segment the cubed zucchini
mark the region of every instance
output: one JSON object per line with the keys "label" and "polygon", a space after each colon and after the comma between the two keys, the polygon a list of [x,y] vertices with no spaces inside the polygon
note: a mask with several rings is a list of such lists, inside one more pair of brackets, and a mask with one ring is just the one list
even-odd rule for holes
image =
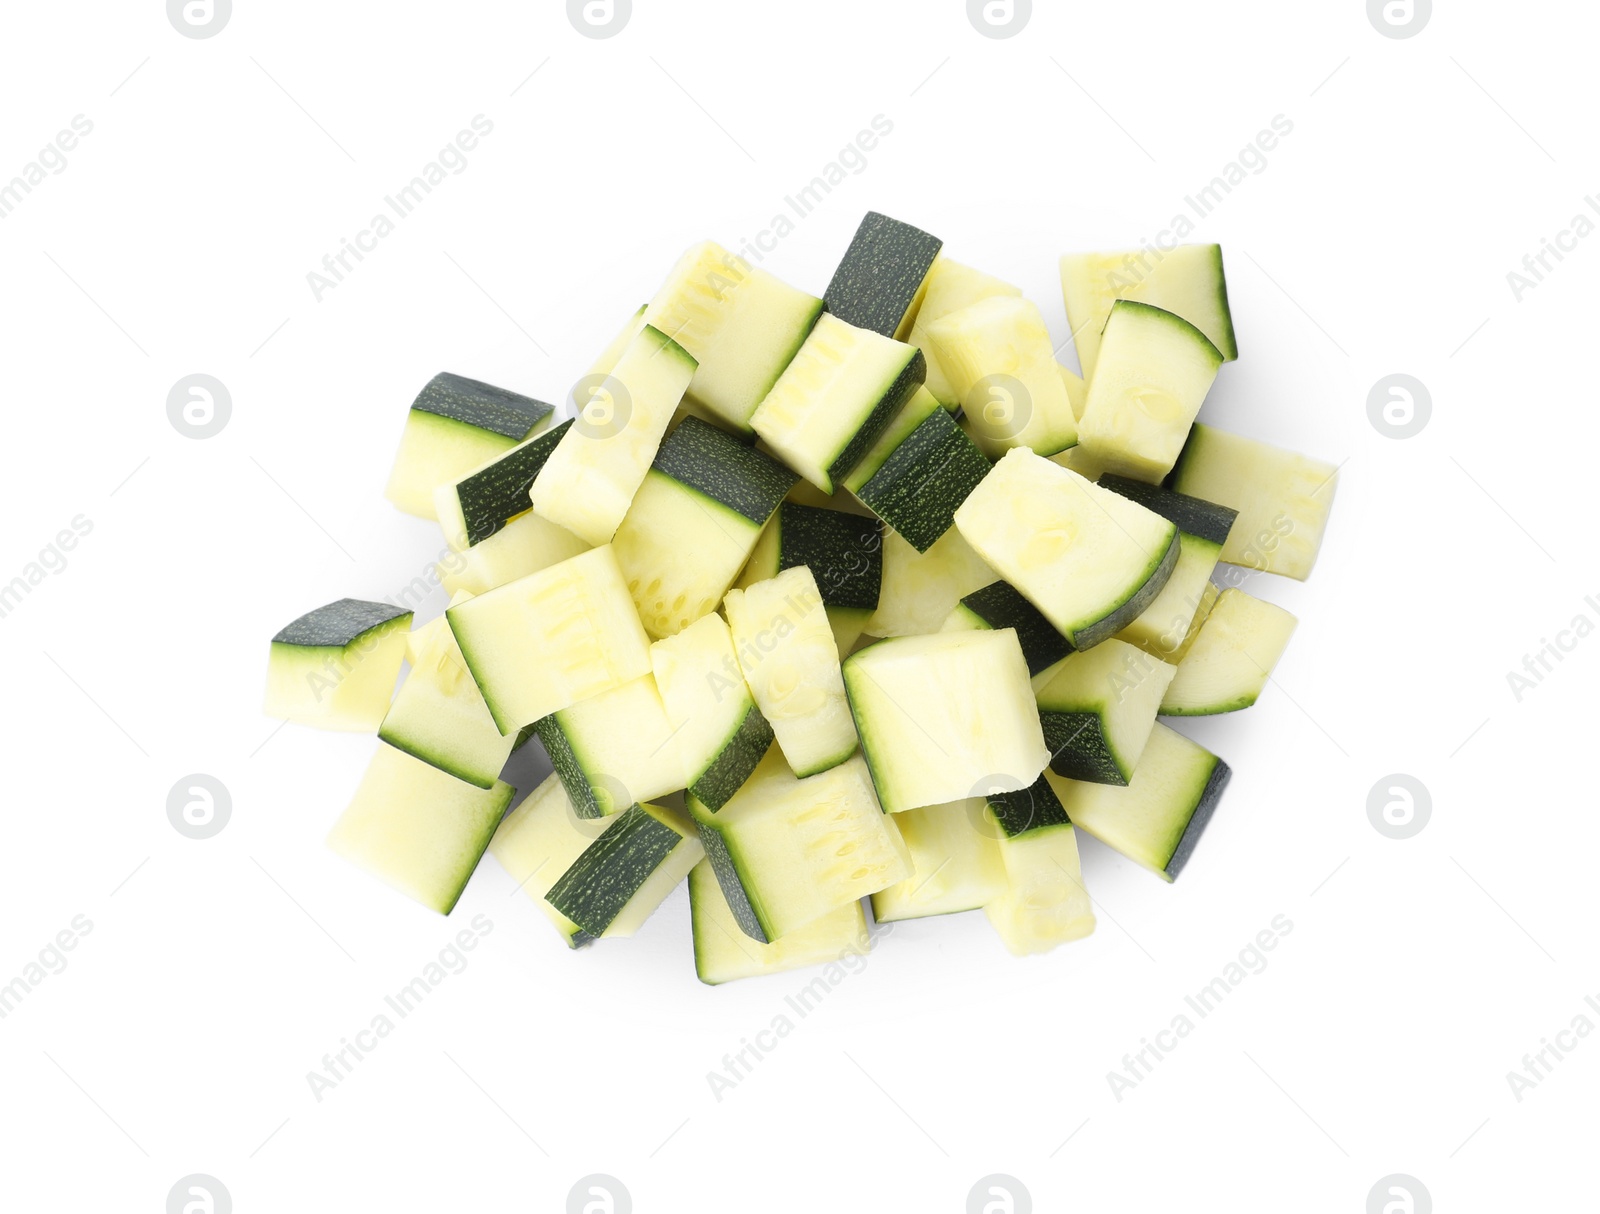
{"label": "cubed zucchini", "polygon": [[388,604],[343,598],[299,617],[272,638],[264,710],[267,715],[328,729],[367,732],[376,730],[387,712],[406,649],[412,611]]}
{"label": "cubed zucchini", "polygon": [[868,211],[832,277],[824,297],[828,313],[858,327],[903,341],[912,331],[932,269],[943,245],[940,239],[910,225],[876,212]]}

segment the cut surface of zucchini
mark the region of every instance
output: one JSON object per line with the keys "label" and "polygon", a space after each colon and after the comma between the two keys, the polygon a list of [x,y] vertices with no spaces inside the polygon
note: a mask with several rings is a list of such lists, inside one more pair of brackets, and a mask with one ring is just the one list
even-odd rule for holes
{"label": "cut surface of zucchini", "polygon": [[710,240],[688,249],[646,309],[643,321],[663,331],[698,361],[687,393],[693,405],[741,432],[748,432],[752,413],[801,346],[822,310],[822,300],[788,285]]}
{"label": "cut surface of zucchini", "polygon": [[438,580],[449,594],[464,592],[476,596],[590,550],[590,545],[565,529],[533,513],[530,509],[509,522],[498,532],[462,551],[444,553],[436,566]]}
{"label": "cut surface of zucchini", "polygon": [[741,787],[774,741],[773,730],[755,703],[739,667],[731,629],[719,614],[708,614],[675,635],[656,642],[651,646],[652,666],[688,790],[710,811],[716,812]]}
{"label": "cut surface of zucchini", "polygon": [[634,603],[647,632],[654,638],[669,637],[716,608],[749,558],[765,525],[796,481],[794,474],[770,457],[739,442],[734,436],[697,418],[686,418],[666,439],[619,529],[613,546]]}
{"label": "cut surface of zucchini", "polygon": [[853,469],[922,382],[926,365],[919,349],[847,323],[824,312],[793,359],[751,417],[751,427],[785,464],[824,493],[834,493],[837,482]]}
{"label": "cut surface of zucchini", "polygon": [[544,895],[552,907],[593,938],[631,937],[667,896],[705,856],[695,826],[685,813],[656,805],[637,804],[614,816],[599,837],[589,844]]}
{"label": "cut surface of zucchini", "polygon": [[928,329],[934,322],[984,299],[999,296],[1021,297],[1020,288],[941,255],[934,263],[927,277],[925,293],[908,340],[923,350],[928,365],[925,386],[942,407],[952,412],[960,408],[961,400],[939,363]]}
{"label": "cut surface of zucchini", "polygon": [[912,872],[906,879],[871,895],[874,920],[883,922],[926,917],[979,909],[999,897],[1007,887],[1004,865],[992,826],[982,818],[987,811],[983,798],[969,799],[900,812],[893,817],[911,858]]}
{"label": "cut surface of zucchini", "polygon": [[385,492],[390,501],[405,512],[424,518],[433,518],[436,489],[539,432],[553,418],[553,405],[447,372],[430,379],[411,406],[400,445]]}
{"label": "cut surface of zucchini", "polygon": [[502,734],[510,734],[540,719],[650,672],[649,646],[611,547],[604,545],[448,609],[446,617],[468,667]]}
{"label": "cut surface of zucchini", "polygon": [[952,390],[956,393],[976,444],[992,460],[1014,447],[1027,447],[1049,456],[1078,443],[1078,426],[1044,320],[1035,304],[1019,297],[994,296],[942,317],[927,329]]}
{"label": "cut surface of zucchini", "polygon": [[859,755],[818,775],[802,779],[795,777],[775,745],[746,783],[715,815],[691,797],[685,799],[701,833],[702,842],[736,922],[745,933],[762,942],[776,941],[819,918],[909,876],[909,858],[892,817],[881,811],[865,764]]}
{"label": "cut surface of zucchini", "polygon": [[995,581],[996,573],[972,548],[954,526],[922,553],[891,528],[885,528],[883,535],[883,579],[878,609],[865,624],[865,632],[873,636],[884,637],[916,636],[937,632],[963,596]]}
{"label": "cut surface of zucchini", "polygon": [[951,631],[1010,628],[1016,631],[1031,676],[1037,675],[1054,665],[1073,651],[1071,645],[1039,611],[1033,604],[1007,583],[998,580],[963,597],[941,627],[941,631]]}
{"label": "cut surface of zucchini", "polygon": [[1193,429],[1168,484],[1180,492],[1232,507],[1239,512],[1220,555],[1222,561],[1305,581],[1310,574],[1320,549],[1337,486],[1338,469],[1334,465],[1199,423]]}
{"label": "cut surface of zucchini", "polygon": [[1254,705],[1287,647],[1298,620],[1286,610],[1253,597],[1234,587],[1221,591],[1169,685],[1160,704],[1160,714],[1170,716],[1211,715],[1239,710]]}
{"label": "cut surface of zucchini", "polygon": [[999,847],[1006,871],[1006,891],[985,906],[985,914],[1009,951],[1016,956],[1036,955],[1090,935],[1096,926],[1092,903],[1082,881],[1080,858],[1074,826],[1066,821],[1032,828],[1014,836],[1000,832]]}
{"label": "cut surface of zucchini", "polygon": [[956,632],[879,641],[852,655],[844,664],[844,680],[856,726],[881,804],[891,813],[968,798],[979,786],[1025,788],[1032,784],[1049,759],[1023,655],[1014,629]]}
{"label": "cut surface of zucchini", "polygon": [[770,724],[784,757],[797,776],[804,778],[844,762],[855,752],[857,741],[840,672],[837,644],[811,569],[801,565],[742,590],[730,590],[724,602],[741,671],[763,716]]}
{"label": "cut surface of zucchini", "polygon": [[1008,452],[956,513],[956,527],[983,560],[1034,604],[1078,650],[1089,649],[1136,619],[1163,589],[1178,559],[1178,528],[1155,513],[1021,447]]}
{"label": "cut surface of zucchini", "polygon": [[861,902],[855,899],[770,943],[759,942],[743,931],[730,908],[710,861],[702,861],[690,871],[689,885],[696,971],[701,982],[711,985],[841,961],[848,957],[863,956],[870,950],[870,938]]}
{"label": "cut surface of zucchini", "polygon": [[828,313],[848,323],[887,337],[903,340],[910,334],[921,304],[931,270],[942,247],[942,240],[910,225],[876,212],[868,211],[832,277],[824,296]]}
{"label": "cut surface of zucchini", "polygon": [[1223,358],[1203,333],[1181,317],[1143,303],[1120,300],[1113,305],[1088,390],[1078,437],[1088,457],[1107,471],[1155,483],[1167,475],[1178,458],[1196,416],[1215,379]]}
{"label": "cut surface of zucchini", "polygon": [[1074,824],[1121,854],[1172,882],[1189,860],[1232,774],[1227,764],[1201,746],[1157,722],[1132,781],[1126,787],[1073,781],[1049,772],[1047,776]]}
{"label": "cut surface of zucchini", "polygon": [[1123,641],[1110,639],[1090,650],[1068,656],[1036,684],[1036,699],[1046,743],[1052,752],[1051,767],[1056,773],[1080,780],[1121,785],[1129,783],[1152,730],[1163,696],[1176,673],[1176,668]]}
{"label": "cut surface of zucchini", "polygon": [[516,789],[499,781],[487,790],[467,783],[432,765],[380,742],[354,797],[326,838],[331,849],[432,910],[449,915],[478,863]]}
{"label": "cut surface of zucchini", "polygon": [[469,470],[460,477],[439,487],[435,495],[434,511],[450,547],[459,553],[498,534],[511,522],[530,511],[529,490],[551,454],[573,424],[568,420]]}
{"label": "cut surface of zucchini", "polygon": [[596,390],[546,460],[530,487],[529,496],[534,512],[596,546],[610,543],[647,473],[697,365],[693,357],[668,336],[647,324],[629,345],[611,373]]}
{"label": "cut surface of zucchini", "polygon": [[1066,310],[1085,379],[1095,370],[1102,334],[1113,305],[1119,298],[1142,301],[1183,317],[1201,331],[1229,362],[1239,357],[1229,307],[1220,245],[1181,245],[1169,250],[1146,249],[1137,251],[1064,255],[1059,262]]}
{"label": "cut surface of zucchini", "polygon": [[[522,739],[520,734],[503,737],[479,692],[447,624],[442,617],[431,623],[411,662],[411,669],[377,732],[381,741],[482,788],[491,788],[498,780],[508,758]],[[471,595],[458,595],[451,605],[466,601]]]}
{"label": "cut surface of zucchini", "polygon": [[328,729],[365,732],[375,731],[386,715],[405,653],[413,612],[390,604],[343,598],[303,615],[281,630],[271,641],[264,711],[268,715]]}
{"label": "cut surface of zucchini", "polygon": [[570,949],[592,942],[593,937],[551,905],[545,897],[551,887],[616,818],[584,819],[577,816],[558,775],[552,773],[500,823],[487,849],[507,873],[541,909]]}
{"label": "cut surface of zucchini", "polygon": [[535,721],[532,728],[539,737],[579,817],[596,817],[619,813],[633,805],[681,789],[687,784],[670,722],[651,672]]}

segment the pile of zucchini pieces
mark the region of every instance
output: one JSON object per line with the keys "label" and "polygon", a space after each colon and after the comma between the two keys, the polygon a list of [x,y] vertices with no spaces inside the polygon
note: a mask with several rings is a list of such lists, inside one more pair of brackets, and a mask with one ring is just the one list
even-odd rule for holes
{"label": "pile of zucchini pieces", "polygon": [[[708,241],[689,250],[573,389],[563,409],[451,373],[435,377],[412,404],[386,495],[402,510],[440,522],[450,551],[431,574],[450,596],[444,615],[414,627],[411,610],[347,598],[306,614],[272,639],[266,712],[324,728],[377,732],[379,745],[359,789],[328,837],[331,848],[437,912],[448,915],[487,850],[573,946],[631,934],[687,876],[698,974],[708,984],[839,960],[868,948],[867,898],[876,923],[981,909],[1012,953],[1039,954],[1094,930],[1077,847],[1081,831],[1170,882],[1184,869],[1229,779],[1228,764],[1157,719],[1242,710],[1260,696],[1297,623],[1291,614],[1238,588],[1240,568],[1305,579],[1315,562],[1335,489],[1335,467],[1194,421],[1222,363],[1237,357],[1220,248],[1207,245],[1061,258],[1062,291],[1084,377],[1062,366],[1040,311],[1015,286],[944,256],[939,238],[869,212],[820,299]],[[536,735],[555,771],[522,799],[499,777],[512,753]]]}

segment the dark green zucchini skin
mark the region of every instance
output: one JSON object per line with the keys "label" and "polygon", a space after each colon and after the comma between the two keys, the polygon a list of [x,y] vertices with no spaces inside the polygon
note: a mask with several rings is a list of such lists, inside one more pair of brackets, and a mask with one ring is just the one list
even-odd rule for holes
{"label": "dark green zucchini skin", "polygon": [[1225,543],[1238,511],[1231,508],[1170,489],[1114,474],[1106,473],[1097,480],[1099,485],[1134,501],[1178,526],[1179,530],[1219,545]]}
{"label": "dark green zucchini skin", "polygon": [[594,840],[549,891],[545,900],[590,935],[600,937],[665,858],[683,841],[683,837],[636,804],[625,811]]}
{"label": "dark green zucchini skin", "polygon": [[426,385],[411,406],[415,410],[457,421],[519,441],[525,438],[537,423],[554,411],[552,405],[484,383],[449,373],[439,373]]}
{"label": "dark green zucchini skin", "polygon": [[688,791],[712,813],[720,809],[742,786],[771,746],[775,736],[770,724],[753,703],[738,730],[726,743],[710,765],[690,782]]}
{"label": "dark green zucchini skin", "polygon": [[763,526],[799,478],[785,466],[718,427],[692,416],[685,418],[662,444],[651,467]]}
{"label": "dark green zucchini skin", "polygon": [[1009,838],[1015,838],[1031,830],[1068,824],[1069,818],[1057,795],[1042,774],[1030,788],[1009,792],[987,794],[986,801],[1001,831]]}
{"label": "dark green zucchini skin", "polygon": [[907,346],[914,353],[900,373],[880,398],[862,426],[856,432],[828,469],[828,476],[835,486],[859,463],[894,417],[923,383],[926,375],[926,362],[922,350]]}
{"label": "dark green zucchini skin", "polygon": [[942,247],[942,240],[910,225],[876,212],[868,211],[832,277],[824,297],[826,310],[840,319],[891,338],[897,334],[917,300],[926,276]]}
{"label": "dark green zucchini skin", "polygon": [[1220,758],[1216,758],[1215,765],[1190,818],[1185,830],[1166,865],[1165,874],[1174,880],[1188,861],[1211,818],[1231,778],[1231,767]]}
{"label": "dark green zucchini skin", "polygon": [[931,413],[888,456],[878,470],[861,487],[856,496],[920,552],[925,552],[954,525],[954,512],[990,470],[991,465],[949,413],[940,408]]}
{"label": "dark green zucchini skin", "polygon": [[778,510],[778,572],[801,565],[807,566],[813,575],[825,606],[875,610],[879,601],[882,576],[882,538],[878,520],[861,515],[784,501]]}
{"label": "dark green zucchini skin", "polygon": [[588,776],[563,727],[557,712],[540,719],[528,727],[537,736],[544,747],[556,774],[560,779],[576,816],[585,819],[597,819],[604,816],[605,810],[596,796]]}
{"label": "dark green zucchini skin", "polygon": [[736,922],[744,933],[760,943],[771,943],[764,929],[721,831],[703,815],[696,814],[695,819],[705,853]]}
{"label": "dark green zucchini skin", "polygon": [[515,448],[487,467],[457,483],[456,491],[466,526],[466,542],[469,546],[478,544],[498,533],[512,520],[529,509],[529,488],[572,423],[569,419],[526,445]]}
{"label": "dark green zucchini skin", "polygon": [[1122,786],[1128,783],[1119,766],[1105,736],[1102,719],[1098,713],[1081,710],[1059,711],[1040,708],[1040,719],[1046,743],[1052,754],[1050,768],[1058,775],[1081,781]]}
{"label": "dark green zucchini skin", "polygon": [[1015,629],[1030,675],[1037,675],[1075,651],[1071,642],[1059,633],[1037,608],[1009,583],[998,581],[966,595],[961,601],[962,605],[994,630],[1009,628]]}
{"label": "dark green zucchini skin", "polygon": [[311,648],[344,648],[359,637],[374,628],[403,616],[409,617],[414,613],[409,609],[388,604],[345,598],[326,605],[304,615],[293,621],[272,638],[272,643]]}

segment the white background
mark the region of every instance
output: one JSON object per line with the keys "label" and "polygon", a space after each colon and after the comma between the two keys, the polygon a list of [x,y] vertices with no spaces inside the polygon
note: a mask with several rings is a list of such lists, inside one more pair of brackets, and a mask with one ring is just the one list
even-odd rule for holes
{"label": "white background", "polygon": [[[1590,121],[1594,16],[1585,6],[1448,3],[1414,39],[1380,37],[1360,3],[1043,4],[1015,38],[979,37],[960,3],[638,3],[620,36],[580,37],[558,3],[239,3],[217,37],[181,38],[157,2],[8,5],[0,45],[0,182],[82,113],[95,129],[0,225],[7,424],[0,582],[20,573],[80,513],[94,529],[0,626],[7,698],[0,984],[17,975],[78,914],[94,929],[0,1026],[7,1209],[160,1211],[179,1176],[217,1176],[239,1210],[560,1210],[581,1175],[618,1177],[638,1210],[963,1210],[974,1180],[1004,1172],[1047,1209],[1361,1211],[1380,1176],[1414,1175],[1440,1210],[1570,1209],[1590,1187],[1599,1042],[1590,1036],[1518,1102],[1504,1076],[1600,996],[1592,937],[1596,796],[1587,777],[1597,640],[1586,640],[1518,703],[1505,677],[1600,592],[1593,551],[1593,292],[1600,240],[1579,246],[1518,303],[1505,277],[1599,187]],[[447,923],[351,870],[322,846],[374,743],[272,723],[259,710],[269,635],[329,598],[393,596],[438,552],[439,536],[380,497],[407,403],[442,368],[557,400],[691,241],[753,236],[878,113],[894,131],[763,264],[819,294],[864,210],[879,209],[936,232],[952,256],[1021,284],[1065,340],[1056,255],[1151,237],[1279,113],[1294,130],[1197,230],[1224,246],[1242,358],[1222,371],[1204,419],[1344,464],[1332,525],[1310,584],[1258,576],[1248,586],[1302,619],[1274,685],[1251,712],[1183,727],[1233,764],[1235,781],[1190,867],[1172,888],[1089,842],[1083,858],[1101,929],[1043,959],[1012,960],[979,914],[901,925],[803,1021],[784,1005],[809,973],[707,989],[694,979],[686,894],[675,893],[637,937],[572,955],[491,860]],[[320,1103],[305,1078],[480,913],[494,929],[457,974]],[[344,283],[317,302],[305,277],[479,113],[494,132]],[[1106,1079],[1279,913],[1294,924],[1269,961],[1119,1102]],[[1367,390],[1392,371],[1422,379],[1434,409],[1421,435],[1395,441],[1367,421]],[[206,442],[177,434],[164,409],[172,384],[199,371],[228,385],[232,420]],[[1388,840],[1368,822],[1368,790],[1396,771],[1431,790],[1433,818],[1414,839]],[[198,843],[168,825],[167,790],[196,771],[232,790],[227,829]],[[786,1010],[797,1027],[720,1103],[705,1075]]]}

